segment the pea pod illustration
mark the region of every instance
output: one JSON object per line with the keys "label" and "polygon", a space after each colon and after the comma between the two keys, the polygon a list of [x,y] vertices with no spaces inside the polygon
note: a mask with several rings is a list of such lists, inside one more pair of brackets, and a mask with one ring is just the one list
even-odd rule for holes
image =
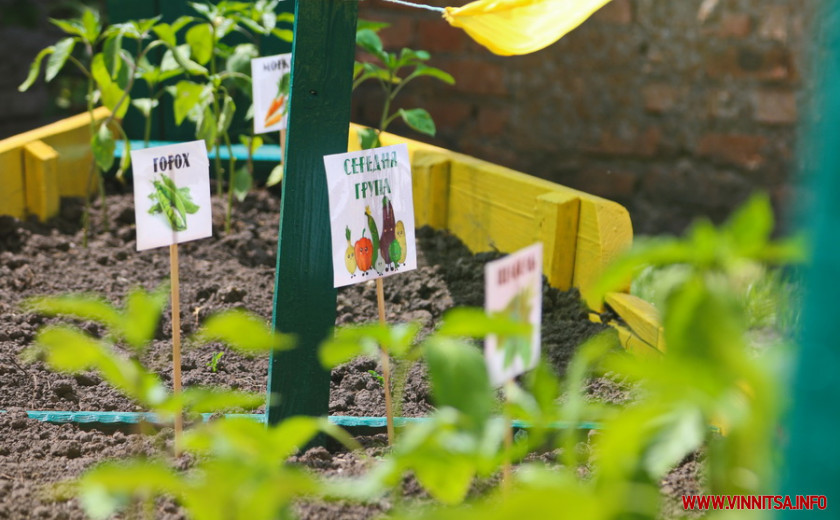
{"label": "pea pod illustration", "polygon": [[153,180],[154,191],[148,197],[154,202],[149,211],[150,215],[162,213],[166,218],[171,228],[175,231],[183,231],[187,229],[187,215],[196,213],[200,207],[193,202],[188,188],[178,188],[172,179],[167,176],[163,175],[160,180]]}

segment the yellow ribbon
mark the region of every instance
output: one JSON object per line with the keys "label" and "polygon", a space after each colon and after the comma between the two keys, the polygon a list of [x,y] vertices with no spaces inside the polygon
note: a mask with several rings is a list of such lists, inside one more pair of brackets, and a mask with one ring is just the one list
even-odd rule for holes
{"label": "yellow ribbon", "polygon": [[461,28],[477,42],[498,55],[519,55],[531,53],[547,47],[577,27],[610,0],[478,0],[461,7],[445,7],[444,17],[452,26]]}

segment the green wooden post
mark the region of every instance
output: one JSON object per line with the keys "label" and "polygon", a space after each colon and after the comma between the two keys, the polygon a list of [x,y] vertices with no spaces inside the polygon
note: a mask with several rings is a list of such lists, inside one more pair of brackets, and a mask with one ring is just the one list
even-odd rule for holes
{"label": "green wooden post", "polygon": [[[837,296],[840,289],[840,242],[836,236],[840,226],[840,147],[840,5],[835,0],[823,1],[814,19],[821,30],[814,31],[816,47],[813,53],[819,60],[813,67],[816,91],[810,113],[808,129],[800,143],[801,160],[813,180],[811,188],[813,202],[807,211],[813,257],[806,276],[806,294],[801,322],[800,347],[792,394],[793,406],[787,421],[784,469],[781,473],[782,495],[826,495],[828,511],[816,511],[812,517],[826,518],[836,515],[840,504],[840,410],[840,342],[837,323]],[[803,511],[784,511],[778,516],[802,518]]]}
{"label": "green wooden post", "polygon": [[335,324],[336,294],[333,284],[328,199],[323,156],[347,151],[358,0],[296,0],[288,135],[282,196],[273,317],[276,330],[297,335],[297,349],[272,355],[269,362],[268,399],[268,423],[273,424],[291,415],[327,415],[331,373],[321,367],[317,357],[317,347]]}

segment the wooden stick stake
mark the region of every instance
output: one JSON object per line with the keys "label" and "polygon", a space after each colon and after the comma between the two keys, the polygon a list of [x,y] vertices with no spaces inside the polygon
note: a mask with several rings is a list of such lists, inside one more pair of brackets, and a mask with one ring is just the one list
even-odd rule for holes
{"label": "wooden stick stake", "polygon": [[285,165],[285,157],[286,135],[286,128],[279,130],[279,142],[281,162]]}
{"label": "wooden stick stake", "polygon": [[[383,349],[381,349],[381,361],[383,368],[383,382],[385,397],[387,432],[389,445],[393,445],[395,436],[392,400],[390,385],[391,380],[390,375],[390,361],[388,353]],[[376,289],[379,318],[380,324],[385,325],[386,323],[385,315],[383,282],[381,278],[376,278]]]}
{"label": "wooden stick stake", "polygon": [[[509,494],[512,483],[512,477],[511,456],[513,445],[513,426],[512,421],[506,413],[505,416],[504,456],[502,471],[502,487],[503,495],[506,496]],[[506,402],[508,400],[509,392],[509,386],[515,384],[512,379],[506,384],[505,395]]]}
{"label": "wooden stick stake", "polygon": [[[173,362],[173,393],[177,395],[181,392],[181,338],[179,288],[179,272],[178,245],[175,243],[170,245],[170,262],[171,296],[172,303],[171,308],[172,334]],[[183,427],[181,409],[176,410],[174,429],[175,429],[175,455],[179,455],[182,430]]]}

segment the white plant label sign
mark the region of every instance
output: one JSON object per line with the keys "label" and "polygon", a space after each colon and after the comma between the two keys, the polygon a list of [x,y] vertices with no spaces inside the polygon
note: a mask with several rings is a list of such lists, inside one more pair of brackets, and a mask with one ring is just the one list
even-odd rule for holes
{"label": "white plant label sign", "polygon": [[256,134],[278,131],[287,127],[289,94],[292,55],[290,53],[251,59],[253,112],[254,130]]}
{"label": "white plant label sign", "polygon": [[416,269],[415,228],[411,168],[406,144],[399,144],[379,148],[325,156],[324,161],[326,170],[330,211],[334,286],[339,287]]}
{"label": "white plant label sign", "polygon": [[204,139],[188,142],[131,151],[136,225],[137,251],[144,250],[212,236],[212,220],[209,179],[209,162]]}
{"label": "white plant label sign", "polygon": [[500,386],[518,375],[535,367],[540,358],[542,301],[542,262],[543,248],[540,242],[485,265],[485,309],[488,314],[503,313],[515,320],[532,324],[531,338],[501,338],[491,334],[485,340],[485,357],[491,382],[495,386]]}

